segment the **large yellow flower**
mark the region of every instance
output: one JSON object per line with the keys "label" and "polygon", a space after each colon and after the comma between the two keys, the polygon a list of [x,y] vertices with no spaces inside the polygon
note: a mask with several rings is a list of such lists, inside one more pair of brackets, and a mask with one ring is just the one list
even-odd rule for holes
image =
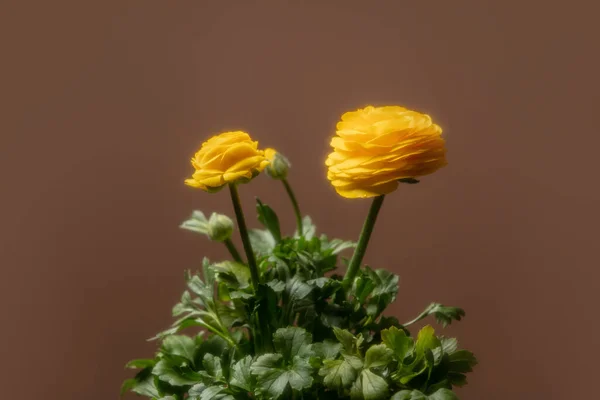
{"label": "large yellow flower", "polygon": [[337,135],[330,141],[334,151],[330,153],[326,161],[328,168],[328,177],[337,192],[345,198],[364,198],[387,194],[397,189],[399,180],[413,178],[432,173],[446,164],[444,140],[441,136],[442,130],[438,125],[434,124],[429,116],[397,106],[375,107],[369,106],[363,109],[345,113],[337,126]]}
{"label": "large yellow flower", "polygon": [[187,185],[209,191],[215,191],[230,183],[246,183],[259,173],[269,164],[262,150],[258,150],[258,142],[252,140],[246,132],[235,131],[222,133],[211,138],[204,143],[191,161],[195,171],[191,178],[184,181]]}

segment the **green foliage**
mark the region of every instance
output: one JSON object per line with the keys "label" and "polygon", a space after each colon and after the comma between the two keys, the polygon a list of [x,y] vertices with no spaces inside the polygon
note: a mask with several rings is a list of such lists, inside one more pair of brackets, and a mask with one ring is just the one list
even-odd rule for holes
{"label": "green foliage", "polygon": [[[232,261],[212,262],[204,258],[200,272],[186,272],[187,288],[173,309],[174,324],[154,337],[160,344],[155,358],[131,360],[125,367],[137,370],[137,374],[123,383],[122,392],[130,391],[154,400],[269,400],[301,398],[305,399],[400,400],[458,400],[452,389],[466,384],[466,375],[478,363],[472,353],[459,348],[456,339],[439,336],[429,324],[412,336],[407,326],[430,315],[443,327],[465,316],[462,309],[433,303],[415,319],[403,325],[395,318],[382,314],[397,297],[399,277],[383,269],[361,268],[350,285],[344,286],[335,271],[343,262],[339,254],[354,247],[354,243],[316,234],[316,228],[309,217],[303,218],[303,232],[288,237],[282,233],[279,220],[273,209],[257,199],[258,218],[264,229],[250,230],[249,235],[259,268],[260,284],[256,294],[252,289],[250,269],[247,265]],[[183,225],[187,229],[205,234],[204,214],[198,212]],[[258,309],[266,310],[266,324],[272,333],[265,337],[258,321]],[[267,350],[259,346],[268,342]]]}

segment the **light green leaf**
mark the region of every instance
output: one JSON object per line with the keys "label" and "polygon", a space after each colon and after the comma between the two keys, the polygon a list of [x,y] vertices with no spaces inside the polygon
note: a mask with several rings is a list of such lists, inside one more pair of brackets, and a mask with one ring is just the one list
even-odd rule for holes
{"label": "light green leaf", "polygon": [[276,242],[281,241],[281,234],[279,221],[277,216],[275,212],[267,205],[263,203],[257,197],[257,205],[258,219],[271,233]]}
{"label": "light green leaf", "polygon": [[194,340],[188,336],[180,335],[172,335],[164,338],[162,344],[162,348],[164,352],[169,354],[176,355],[183,357],[189,361],[194,361],[195,344]]}
{"label": "light green leaf", "polygon": [[245,390],[249,392],[253,390],[253,378],[251,374],[252,357],[248,355],[234,364],[232,368],[230,382],[231,385],[236,386]]}
{"label": "light green leaf", "polygon": [[232,261],[225,261],[210,266],[215,273],[216,280],[220,282],[225,282],[235,287],[235,288],[244,289],[250,286],[250,270],[248,266]]}
{"label": "light green leaf", "polygon": [[407,355],[412,348],[414,342],[412,338],[408,337],[404,331],[395,327],[391,327],[381,331],[381,335],[383,343],[389,348],[393,351],[395,356],[398,361],[402,361]]}
{"label": "light green leaf", "polygon": [[323,366],[319,371],[320,376],[324,377],[323,383],[327,388],[332,389],[339,390],[350,387],[356,379],[358,375],[359,368],[355,368],[356,365],[346,359],[342,359],[340,360],[323,360]]}
{"label": "light green leaf", "polygon": [[262,396],[266,396],[275,400],[279,398],[284,392],[288,386],[295,390],[300,391],[311,386],[313,381],[311,375],[313,370],[307,360],[296,356],[293,360],[291,365],[285,365],[282,354],[266,354],[261,356],[252,364],[251,368],[252,374],[257,377],[257,390]]}
{"label": "light green leaf", "polygon": [[220,392],[224,390],[224,387],[220,386],[209,386],[202,391],[200,395],[200,400],[213,400]]}
{"label": "light green leaf", "polygon": [[355,400],[379,400],[389,396],[388,383],[380,376],[367,369],[362,371],[358,379],[354,383],[351,390],[351,398]]}
{"label": "light green leaf", "polygon": [[[315,234],[316,230],[316,226],[314,225],[310,216],[305,216],[303,219],[302,223],[303,229],[303,234],[302,236],[307,240],[309,240],[313,238]],[[296,229],[294,236],[294,238],[299,238],[300,236],[297,230]]]}
{"label": "light green leaf", "polygon": [[336,255],[347,249],[356,247],[356,243],[351,241],[345,241],[338,239],[333,239],[327,243],[323,250],[330,250],[332,254]]}
{"label": "light green leaf", "polygon": [[432,350],[441,345],[439,339],[435,336],[435,332],[433,328],[429,324],[420,330],[417,336],[417,340],[415,346],[415,351],[418,359],[424,357],[425,350]]}
{"label": "light green leaf", "polygon": [[280,354],[282,354],[285,360],[290,360],[295,356],[303,356],[310,353],[310,345],[312,341],[312,335],[308,333],[305,329],[296,327],[279,328],[273,336],[273,341],[276,351]]}
{"label": "light green leaf", "polygon": [[444,388],[438,390],[434,393],[428,396],[421,392],[417,390],[403,390],[393,395],[390,400],[460,400],[452,391]]}
{"label": "light green leaf", "polygon": [[136,359],[130,361],[126,364],[126,368],[135,369],[142,369],[152,367],[156,364],[156,360],[152,359]]}
{"label": "light green leaf", "polygon": [[284,289],[285,290],[286,285],[283,281],[276,279],[269,281],[267,284],[273,291],[277,293],[281,293]]}
{"label": "light green leaf", "polygon": [[394,354],[392,350],[388,348],[385,344],[381,344],[377,345],[373,345],[366,351],[365,358],[364,368],[372,368],[383,367],[391,362]]}
{"label": "light green leaf", "polygon": [[270,254],[273,250],[276,244],[275,240],[272,234],[267,230],[251,229],[248,233],[252,248],[257,254],[262,255],[266,255]]}
{"label": "light green leaf", "polygon": [[348,331],[337,327],[333,327],[334,334],[343,347],[346,352],[352,354],[356,353],[356,344],[357,340],[355,336]]}
{"label": "light green leaf", "polygon": [[316,354],[323,359],[335,359],[339,353],[341,349],[342,345],[340,343],[329,340],[324,340],[326,341],[313,344],[313,349]]}
{"label": "light green leaf", "polygon": [[172,396],[165,396],[167,397],[163,397],[157,400],[176,400],[176,398]]}
{"label": "light green leaf", "polygon": [[189,219],[183,222],[180,226],[180,228],[201,234],[208,235],[208,221],[204,214],[200,211],[194,211]]}

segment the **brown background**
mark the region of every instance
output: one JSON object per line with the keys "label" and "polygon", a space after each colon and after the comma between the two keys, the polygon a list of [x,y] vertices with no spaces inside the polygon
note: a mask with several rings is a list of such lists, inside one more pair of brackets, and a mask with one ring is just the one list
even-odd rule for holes
{"label": "brown background", "polygon": [[[598,145],[598,123],[592,120],[598,105],[598,15],[591,2],[501,1],[438,1],[192,1],[12,2],[1,9],[1,241],[1,398],[116,399],[120,381],[130,374],[122,368],[128,359],[152,355],[155,345],[144,340],[170,324],[170,309],[183,289],[182,270],[197,267],[202,257],[225,258],[225,250],[177,227],[195,209],[232,213],[226,193],[211,195],[185,187],[181,181],[190,174],[189,157],[210,133],[239,128],[247,130],[265,146],[272,146],[287,154],[295,165],[291,177],[304,211],[313,216],[321,230],[338,237],[356,238],[369,202],[340,199],[326,182],[323,161],[339,114],[369,104],[401,104],[430,113],[446,129],[450,166],[415,186],[404,186],[386,201],[365,261],[375,266],[390,268],[402,276],[401,293],[392,311],[402,320],[414,316],[431,300],[466,307],[467,319],[448,330],[479,356],[480,365],[461,394],[462,400],[596,398],[598,311]],[[288,231],[294,226],[291,211],[280,186],[262,176],[241,190],[246,210],[253,217],[253,196],[259,195],[278,210]]]}

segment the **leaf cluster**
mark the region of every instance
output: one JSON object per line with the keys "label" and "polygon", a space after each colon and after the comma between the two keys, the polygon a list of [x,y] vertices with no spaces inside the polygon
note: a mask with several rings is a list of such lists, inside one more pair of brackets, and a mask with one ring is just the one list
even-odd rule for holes
{"label": "leaf cluster", "polygon": [[[345,261],[339,253],[354,247],[354,243],[316,234],[316,229],[309,216],[303,219],[303,232],[283,236],[276,212],[258,199],[257,204],[258,220],[264,227],[249,231],[250,240],[258,262],[261,281],[257,291],[252,288],[249,266],[238,262],[203,260],[201,272],[186,272],[187,288],[173,309],[174,322],[171,327],[152,338],[160,342],[159,349],[153,358],[133,360],[126,367],[139,370],[134,377],[123,382],[122,393],[130,391],[155,400],[336,399],[369,400],[457,400],[452,388],[466,384],[466,375],[478,363],[471,352],[459,349],[456,339],[438,336],[428,324],[413,338],[407,326],[432,314],[443,327],[465,315],[462,309],[433,303],[413,321],[402,324],[396,319],[382,314],[397,297],[399,277],[383,269],[361,268],[351,285],[345,286],[334,270]],[[258,315],[267,315],[269,332],[259,330]],[[268,351],[261,351],[263,343],[269,343]]]}

